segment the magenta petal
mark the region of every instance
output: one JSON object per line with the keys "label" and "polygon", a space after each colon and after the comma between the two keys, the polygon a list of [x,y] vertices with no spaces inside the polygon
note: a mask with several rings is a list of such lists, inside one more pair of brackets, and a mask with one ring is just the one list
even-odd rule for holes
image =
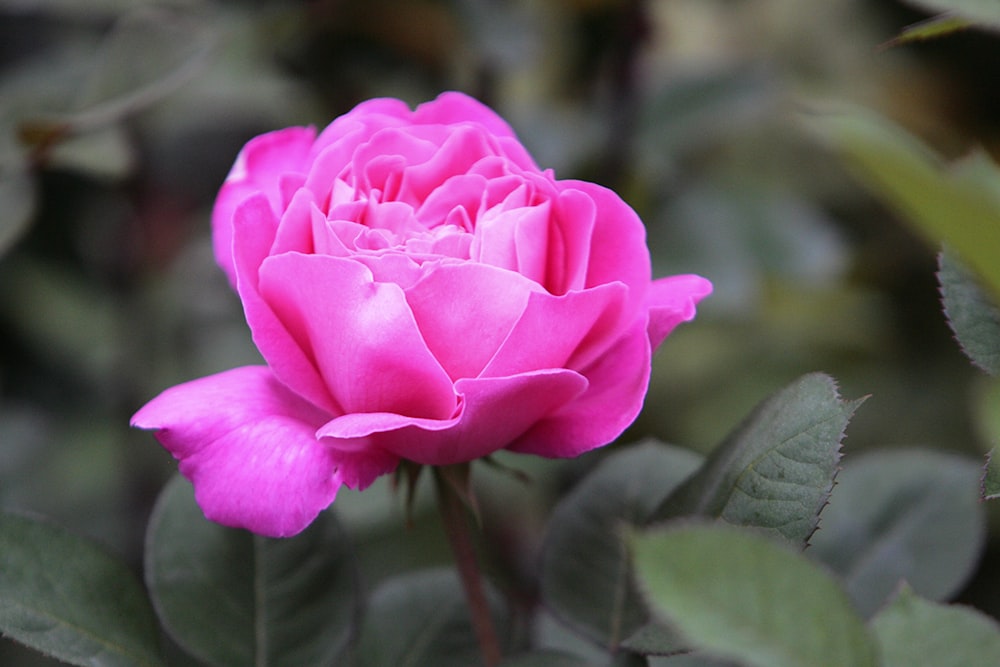
{"label": "magenta petal", "polygon": [[550,458],[574,457],[612,442],[633,422],[640,412],[648,386],[651,368],[651,351],[646,332],[646,323],[643,317],[601,358],[584,372],[589,384],[586,392],[574,401],[549,415],[507,448],[513,451],[538,455]]}
{"label": "magenta petal", "polygon": [[334,413],[342,412],[327,389],[312,360],[297,343],[259,293],[259,275],[260,265],[268,255],[276,239],[278,222],[264,198],[258,195],[245,200],[234,214],[235,228],[234,256],[238,290],[255,344],[279,380],[306,399]]}
{"label": "magenta petal", "polygon": [[180,461],[179,470],[193,482],[197,501],[209,519],[228,526],[244,528],[266,536],[281,537],[298,533],[334,500],[339,484],[332,452],[314,434],[330,416],[299,397],[279,383],[266,366],[238,368],[169,388],[144,406],[132,419],[133,426],[156,430],[156,438]]}
{"label": "magenta petal", "polygon": [[465,263],[440,266],[406,291],[406,297],[428,348],[453,380],[478,376],[499,348],[523,313],[535,284],[521,276],[483,264]]}
{"label": "magenta petal", "polygon": [[447,418],[454,413],[456,400],[451,380],[427,348],[402,290],[398,285],[375,282],[370,270],[362,264],[345,258],[291,253],[267,258],[260,269],[260,291],[298,347],[313,359],[333,397],[344,412],[393,412],[416,417]]}
{"label": "magenta petal", "polygon": [[649,339],[654,350],[678,324],[694,319],[696,305],[700,300],[712,292],[712,283],[696,275],[678,275],[655,280],[651,285],[647,298],[649,306]]}
{"label": "magenta petal", "polygon": [[622,325],[623,307],[628,297],[626,287],[620,283],[612,283],[583,291],[557,296],[541,292],[532,292],[523,314],[495,356],[483,371],[483,375],[493,377],[513,375],[537,369],[567,367],[579,370],[585,367],[617,337],[617,332]]}
{"label": "magenta petal", "polygon": [[293,127],[259,136],[247,143],[239,154],[216,200],[212,214],[213,244],[216,260],[229,278],[232,285],[236,285],[236,274],[233,263],[234,212],[244,200],[256,193],[264,193],[276,218],[281,213],[284,195],[281,185],[283,176],[290,173],[305,172],[308,168],[308,154],[315,135],[314,128]]}
{"label": "magenta petal", "polygon": [[448,465],[470,461],[493,453],[515,440],[542,418],[577,398],[586,390],[587,382],[580,374],[564,369],[535,372],[512,377],[464,379],[455,384],[461,400],[459,414],[452,419],[442,420],[413,419],[394,414],[352,414],[336,418],[322,427],[316,434],[330,440],[331,447],[338,448],[342,439],[348,448],[361,437],[367,437],[373,446],[412,461],[427,465]]}

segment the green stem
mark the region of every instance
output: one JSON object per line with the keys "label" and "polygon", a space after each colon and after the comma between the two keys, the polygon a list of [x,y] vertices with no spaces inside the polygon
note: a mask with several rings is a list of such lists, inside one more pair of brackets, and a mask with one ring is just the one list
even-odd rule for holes
{"label": "green stem", "polygon": [[480,648],[485,667],[495,667],[501,660],[500,646],[489,606],[482,583],[482,578],[470,531],[467,514],[462,500],[457,491],[441,471],[435,467],[435,477],[439,506],[445,530],[456,564],[469,608],[473,626]]}

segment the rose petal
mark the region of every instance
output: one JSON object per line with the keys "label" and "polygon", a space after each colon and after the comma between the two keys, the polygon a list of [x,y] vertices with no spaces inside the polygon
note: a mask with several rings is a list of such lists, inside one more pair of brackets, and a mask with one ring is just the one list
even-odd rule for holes
{"label": "rose petal", "polygon": [[574,457],[612,442],[633,422],[640,412],[648,386],[651,367],[651,351],[646,332],[646,318],[640,318],[610,349],[605,355],[583,372],[589,383],[586,392],[574,401],[548,415],[530,430],[508,446],[511,451],[533,454],[551,458]]}
{"label": "rose petal", "polygon": [[234,212],[245,199],[257,193],[265,195],[276,218],[281,216],[283,195],[281,185],[283,174],[307,171],[309,162],[307,156],[316,133],[312,127],[293,127],[258,136],[246,144],[239,154],[216,200],[212,213],[213,245],[216,260],[235,288],[236,280],[233,258],[233,238]]}
{"label": "rose petal", "polygon": [[259,271],[261,264],[268,255],[277,234],[277,222],[264,196],[256,195],[243,202],[234,213],[234,259],[237,279],[236,284],[256,346],[280,381],[311,402],[335,414],[342,412],[325,385],[313,361],[297,343],[261,295],[259,289]]}
{"label": "rose petal", "polygon": [[441,364],[452,380],[477,377],[497,351],[525,310],[532,290],[538,288],[521,276],[482,264],[463,263],[443,266],[429,273],[406,291],[406,298],[429,350]]}
{"label": "rose petal", "polygon": [[579,292],[571,292],[559,297],[543,292],[532,292],[523,314],[482,374],[491,377],[509,376],[537,369],[570,367],[579,370],[587,365],[617,338],[627,294],[626,287],[618,282]]}
{"label": "rose petal", "polygon": [[649,306],[649,338],[653,349],[657,348],[672,330],[680,323],[694,319],[696,309],[696,304],[711,293],[713,288],[710,281],[695,275],[678,275],[654,280],[646,299]]}
{"label": "rose petal", "polygon": [[513,377],[464,379],[455,383],[461,402],[458,414],[451,419],[439,420],[420,419],[385,413],[349,414],[333,419],[316,432],[336,449],[343,438],[348,444],[366,436],[373,446],[393,453],[408,460],[427,465],[448,465],[469,461],[491,454],[515,440],[541,418],[572,401],[586,390],[587,382],[580,374],[564,369],[533,372]]}
{"label": "rose petal", "polygon": [[294,341],[314,362],[331,394],[344,412],[393,412],[416,417],[449,418],[455,411],[456,399],[451,380],[427,348],[399,285],[375,282],[369,268],[344,258],[291,253],[267,258],[260,269],[260,292]]}
{"label": "rose petal", "polygon": [[196,499],[208,519],[230,526],[244,528],[267,536],[280,537],[298,533],[334,500],[339,484],[331,450],[317,439],[315,432],[330,416],[286,389],[265,366],[238,368],[170,388],[145,405],[132,419],[132,426],[156,430],[156,438],[180,461],[179,470],[194,483]]}

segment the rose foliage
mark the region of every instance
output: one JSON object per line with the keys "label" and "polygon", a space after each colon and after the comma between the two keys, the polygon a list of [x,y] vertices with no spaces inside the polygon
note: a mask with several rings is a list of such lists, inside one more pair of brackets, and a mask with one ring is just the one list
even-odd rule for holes
{"label": "rose foliage", "polygon": [[271,536],[297,534],[333,501],[340,485],[361,489],[405,460],[433,467],[468,462],[503,449],[547,457],[571,457],[611,442],[637,417],[647,389],[653,351],[676,325],[695,316],[695,304],[712,290],[708,280],[688,275],[653,280],[643,225],[635,212],[614,193],[593,183],[560,179],[538,167],[501,117],[468,96],[449,92],[412,110],[396,99],[377,99],[363,103],[319,132],[299,126],[256,137],[243,148],[218,196],[213,215],[215,257],[239,294],[254,341],[268,365],[237,368],[170,388],[143,407],[132,419],[135,426],[153,429],[195,487],[198,502],[209,519]]}

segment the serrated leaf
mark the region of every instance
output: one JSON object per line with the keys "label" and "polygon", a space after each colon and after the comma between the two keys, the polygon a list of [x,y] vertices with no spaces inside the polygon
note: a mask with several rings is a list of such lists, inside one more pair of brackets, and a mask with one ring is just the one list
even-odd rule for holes
{"label": "serrated leaf", "polygon": [[322,512],[309,528],[293,538],[269,539],[207,521],[195,502],[191,485],[179,475],[165,487],[154,509],[147,532],[145,575],[158,614],[175,641],[205,663],[220,667],[247,665],[285,667],[334,664],[347,647],[360,608],[356,566],[346,536],[332,513]]}
{"label": "serrated leaf", "polygon": [[[481,655],[471,623],[465,597],[456,573],[449,569],[435,569],[410,573],[386,580],[372,594],[364,621],[356,657],[357,667],[466,667],[481,663]],[[495,620],[502,637],[505,628],[497,595],[490,595]]]}
{"label": "serrated leaf", "polygon": [[70,664],[92,667],[156,667],[164,664],[159,647],[159,633],[151,607],[140,582],[126,565],[91,542],[44,521],[3,512],[0,516],[0,633],[32,648]]}
{"label": "serrated leaf", "polygon": [[874,667],[877,663],[875,648],[860,617],[854,611],[849,600],[833,578],[801,554],[754,531],[718,523],[708,525],[680,523],[634,535],[631,542],[638,581],[652,607],[692,645],[714,656],[736,660],[753,667]]}
{"label": "serrated leaf", "polygon": [[546,604],[561,620],[610,649],[616,648],[620,643],[649,622],[649,613],[633,585],[627,551],[622,535],[623,524],[644,525],[663,498],[699,465],[701,457],[689,451],[652,442],[617,451],[603,461],[566,496],[553,511],[542,552],[541,591]]}
{"label": "serrated leaf", "polygon": [[975,462],[955,455],[927,450],[895,450],[868,454],[846,462],[838,480],[838,485],[824,514],[821,528],[814,537],[808,554],[824,563],[843,578],[846,589],[863,615],[869,616],[878,609],[904,579],[921,595],[937,600],[945,599],[960,588],[976,566],[985,538],[985,520],[978,496],[978,486],[981,469]]}
{"label": "serrated leaf", "polygon": [[856,111],[814,116],[806,122],[839,153],[867,187],[900,212],[935,248],[943,242],[953,248],[986,282],[995,295],[1000,295],[1000,262],[995,261],[1000,254],[1000,171],[985,154],[976,153],[953,165],[946,165],[922,143],[899,127],[871,112]]}
{"label": "serrated leaf", "polygon": [[808,374],[764,401],[751,414],[709,457],[705,464],[670,496],[656,512],[655,520],[687,516],[717,517],[733,524],[756,527],[804,545],[815,529],[819,515],[829,496],[840,457],[840,445],[847,423],[860,402],[840,400],[833,378],[820,374]]}
{"label": "serrated leaf", "polygon": [[994,447],[987,455],[981,480],[981,497],[985,500],[994,500],[1000,497],[1000,461],[997,460],[997,451]]}
{"label": "serrated leaf", "polygon": [[966,269],[952,252],[946,250],[939,254],[939,268],[938,277],[946,318],[962,349],[975,365],[994,376],[1000,374],[1000,308],[978,284],[973,274]]}
{"label": "serrated leaf", "polygon": [[936,667],[995,667],[1000,657],[1000,627],[995,620],[968,607],[938,604],[921,598],[905,585],[894,600],[871,621],[871,628],[881,648],[882,667],[918,667],[924,665]]}

